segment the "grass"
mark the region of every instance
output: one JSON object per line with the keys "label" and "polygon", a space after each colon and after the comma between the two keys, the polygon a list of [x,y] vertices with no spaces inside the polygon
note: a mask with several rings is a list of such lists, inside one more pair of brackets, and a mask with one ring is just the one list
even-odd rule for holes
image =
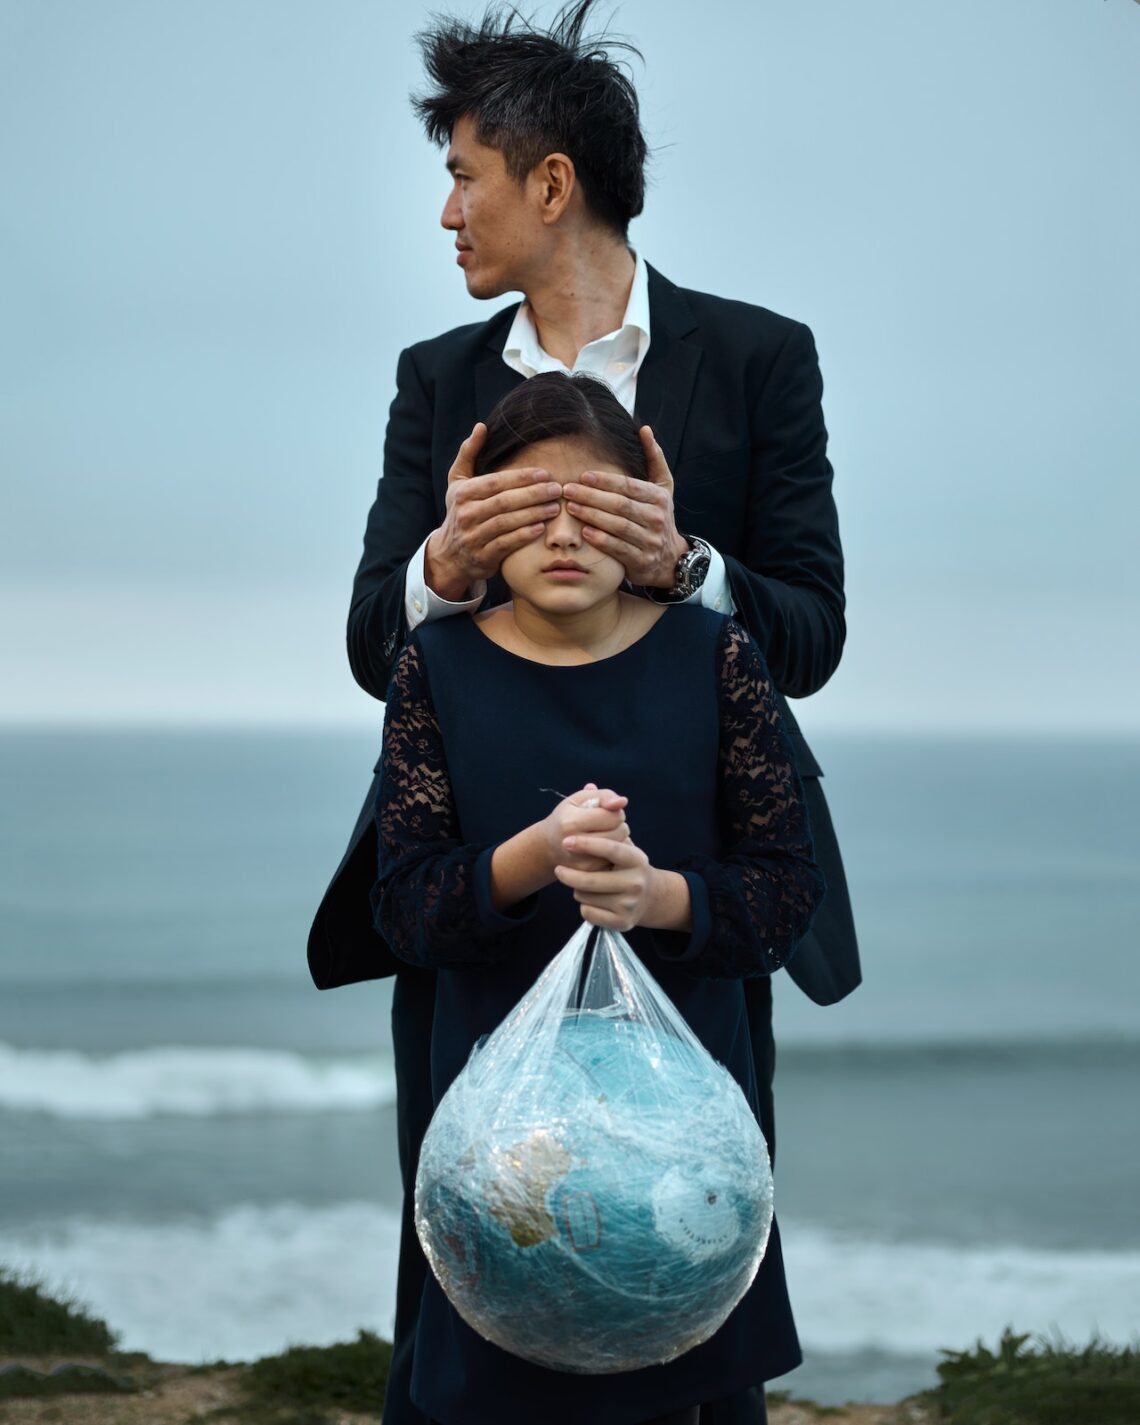
{"label": "grass", "polygon": [[117,1338],[104,1321],[94,1317],[71,1297],[48,1295],[42,1281],[30,1275],[21,1275],[0,1266],[0,1353],[7,1355],[18,1353],[37,1354],[108,1355],[114,1351]]}
{"label": "grass", "polygon": [[241,1387],[250,1406],[271,1410],[286,1406],[295,1412],[310,1411],[318,1415],[325,1407],[378,1413],[384,1399],[392,1347],[373,1333],[361,1329],[355,1341],[321,1348],[299,1346],[254,1362],[243,1373]]}
{"label": "grass", "polygon": [[937,1418],[955,1425],[1136,1425],[1140,1418],[1140,1352],[1134,1347],[1112,1347],[1094,1339],[1087,1347],[1078,1348],[1059,1340],[1052,1342],[1040,1339],[1031,1347],[1029,1335],[1016,1335],[1007,1327],[995,1353],[979,1341],[971,1351],[943,1351],[945,1358],[938,1367],[940,1385],[923,1397]]}
{"label": "grass", "polygon": [[[244,1398],[240,1417],[254,1425],[332,1425],[329,1411],[352,1410],[378,1417],[383,1404],[392,1347],[372,1333],[361,1330],[355,1341],[320,1348],[299,1346],[248,1364],[222,1361],[198,1368],[204,1372],[232,1368],[240,1370],[239,1387]],[[103,1357],[113,1369],[124,1364],[154,1367],[143,1354],[122,1355],[116,1351],[117,1335],[69,1296],[48,1294],[41,1280],[0,1267],[0,1356]],[[27,1381],[14,1375],[7,1382],[6,1396],[71,1394],[63,1380],[41,1380],[28,1373]],[[101,1382],[91,1381],[84,1389],[97,1389]],[[221,1411],[233,1419],[233,1409]]]}
{"label": "grass", "polygon": [[[943,1351],[938,1387],[919,1398],[934,1418],[949,1425],[1137,1425],[1140,1420],[1140,1347],[1113,1347],[1095,1340],[1081,1349],[1059,1340],[1038,1340],[1006,1330],[994,1351],[979,1341],[971,1351]],[[363,1329],[354,1341],[321,1348],[297,1346],[249,1364],[231,1363],[240,1372],[241,1418],[250,1425],[333,1425],[338,1409],[378,1416],[384,1400],[391,1355],[391,1345]],[[0,1268],[0,1355],[97,1356],[156,1370],[165,1369],[141,1355],[123,1356],[116,1353],[116,1334],[71,1298],[49,1296],[40,1280]],[[12,1379],[9,1394],[57,1393],[62,1382],[37,1387]],[[771,1392],[768,1399],[774,1404],[788,1393]],[[826,1407],[814,1407],[820,1418],[834,1412]],[[227,1362],[218,1362],[202,1371],[227,1368]],[[234,1417],[233,1407],[213,1413]]]}

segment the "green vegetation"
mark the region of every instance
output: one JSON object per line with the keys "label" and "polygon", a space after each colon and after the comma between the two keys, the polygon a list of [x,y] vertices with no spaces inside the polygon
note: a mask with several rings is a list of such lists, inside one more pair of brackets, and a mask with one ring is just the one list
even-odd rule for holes
{"label": "green vegetation", "polygon": [[[41,1280],[0,1267],[0,1356],[102,1357],[106,1367],[67,1365],[50,1374],[17,1365],[6,1370],[0,1380],[0,1398],[74,1395],[138,1389],[131,1377],[140,1371],[149,1385],[165,1368],[139,1353],[127,1355],[116,1352],[117,1335],[70,1297],[49,1295]],[[384,1398],[392,1347],[372,1333],[361,1330],[356,1340],[323,1348],[296,1347],[247,1365],[222,1361],[187,1370],[193,1374],[235,1369],[241,1372],[237,1383],[244,1400],[240,1415],[252,1425],[330,1425],[338,1408],[379,1416]],[[233,1407],[225,1407],[216,1413],[233,1418]]]}
{"label": "green vegetation", "polygon": [[0,1370],[0,1400],[21,1397],[51,1397],[81,1395],[98,1395],[131,1393],[135,1388],[130,1378],[114,1375],[98,1366],[72,1364],[63,1366],[48,1373],[17,1365]]}
{"label": "green vegetation", "polygon": [[384,1399],[392,1347],[371,1332],[360,1330],[355,1341],[321,1348],[295,1346],[279,1355],[262,1358],[245,1369],[240,1382],[251,1420],[276,1420],[282,1425],[325,1425],[325,1410],[339,1408],[372,1414],[378,1418]]}
{"label": "green vegetation", "polygon": [[11,1355],[18,1353],[39,1354],[106,1355],[114,1350],[116,1338],[105,1322],[91,1315],[71,1298],[48,1296],[41,1281],[33,1277],[20,1275],[0,1266],[0,1353]]}
{"label": "green vegetation", "polygon": [[[933,1419],[949,1425],[1136,1425],[1140,1420],[1140,1346],[1116,1348],[1095,1340],[1084,1348],[1017,1335],[1007,1329],[994,1352],[979,1341],[971,1351],[943,1351],[939,1386],[917,1399]],[[10,1367],[0,1385],[0,1397],[85,1394],[139,1389],[172,1369],[143,1356],[117,1354],[115,1333],[71,1298],[48,1296],[41,1281],[0,1268],[0,1356],[102,1357],[105,1368],[69,1365],[50,1377],[26,1367]],[[246,1365],[221,1361],[189,1372],[235,1369],[242,1407],[220,1407],[201,1418],[239,1415],[250,1425],[332,1425],[340,1410],[380,1417],[391,1358],[391,1345],[363,1329],[354,1341],[321,1348],[297,1347]],[[813,1406],[818,1418],[839,1413],[835,1408]],[[789,1399],[787,1392],[769,1392],[770,1404]]]}
{"label": "green vegetation", "polygon": [[1140,1352],[1135,1348],[1114,1348],[1095,1340],[1082,1350],[1063,1342],[1038,1341],[1035,1348],[1027,1348],[1028,1335],[1016,1335],[1007,1328],[995,1354],[979,1341],[972,1351],[944,1352],[946,1358],[938,1367],[940,1386],[922,1397],[937,1418],[955,1425],[1136,1425],[1140,1418]]}

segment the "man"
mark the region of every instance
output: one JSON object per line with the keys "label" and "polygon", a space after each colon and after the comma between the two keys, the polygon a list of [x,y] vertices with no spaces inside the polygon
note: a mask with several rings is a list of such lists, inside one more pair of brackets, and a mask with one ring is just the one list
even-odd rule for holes
{"label": "man", "polygon": [[[478,28],[444,20],[420,37],[433,90],[415,103],[431,139],[446,144],[452,187],[442,214],[471,295],[486,299],[521,290],[524,303],[406,350],[400,357],[377,499],[370,514],[348,624],[349,658],[358,682],[380,699],[406,635],[421,621],[477,608],[505,555],[533,539],[558,508],[543,471],[517,469],[474,478],[464,440],[506,390],[542,369],[585,369],[601,375],[651,429],[652,484],[587,472],[564,492],[590,543],[619,559],[651,599],[696,601],[735,615],[758,641],[781,694],[804,697],[820,688],[838,665],[845,633],[841,554],[821,406],[821,378],[809,329],[759,308],[676,288],[628,248],[627,223],[643,209],[645,148],[633,86],[600,45],[582,34],[593,0],[576,0],[545,33],[511,16],[488,15]],[[394,973],[393,1037],[397,1066],[401,1165],[406,1189],[393,1363],[385,1422],[424,1424],[407,1395],[423,1261],[411,1222],[411,1193],[419,1144],[432,1110],[425,1066],[433,1006],[432,976],[401,966],[373,933],[367,907],[377,859],[370,793],[341,866],[322,903],[309,938],[310,969],[321,988]],[[782,702],[805,788],[828,894],[789,971],[819,1004],[839,1000],[859,982],[858,957],[844,877],[814,758]],[[748,984],[753,1046],[769,1144],[774,1145],[770,983],[759,979]],[[753,1393],[705,1408],[703,1425],[761,1421],[764,1402]]]}

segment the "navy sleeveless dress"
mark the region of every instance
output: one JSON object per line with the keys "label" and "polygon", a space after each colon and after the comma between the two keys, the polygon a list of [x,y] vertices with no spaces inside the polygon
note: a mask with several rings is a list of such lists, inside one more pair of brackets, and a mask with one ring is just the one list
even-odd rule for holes
{"label": "navy sleeveless dress", "polygon": [[[632,646],[602,661],[566,667],[536,663],[495,645],[468,616],[452,617],[417,629],[401,655],[389,691],[377,812],[381,862],[373,899],[377,928],[400,958],[438,972],[431,1056],[432,1096],[437,1104],[480,1038],[501,1022],[582,921],[570,890],[556,883],[501,914],[491,905],[490,862],[494,846],[547,815],[557,801],[591,781],[627,796],[631,835],[655,866],[679,871],[691,886],[692,932],[634,930],[626,937],[709,1051],[733,1074],[759,1117],[742,979],[779,969],[803,933],[822,894],[791,746],[784,737],[764,661],[742,627],[709,611],[688,605],[671,608]],[[554,1372],[514,1357],[482,1339],[461,1320],[429,1273],[415,1347],[412,1399],[432,1420],[447,1425],[623,1425],[734,1394],[791,1370],[801,1358],[786,1289],[778,1229],[774,1224],[766,1256],[749,1292],[714,1338],[667,1365],[600,1377]]]}

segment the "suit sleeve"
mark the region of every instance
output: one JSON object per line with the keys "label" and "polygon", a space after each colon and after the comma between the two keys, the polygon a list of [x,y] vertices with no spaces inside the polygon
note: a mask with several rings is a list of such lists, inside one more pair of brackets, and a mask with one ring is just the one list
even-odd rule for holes
{"label": "suit sleeve", "polygon": [[725,556],[737,616],[759,644],[778,689],[789,697],[806,697],[823,686],[839,664],[845,637],[843,563],[822,408],[822,379],[812,333],[805,325],[794,325],[767,372],[752,413],[750,481],[743,557]]}
{"label": "suit sleeve", "polygon": [[347,629],[349,664],[358,683],[374,696],[383,700],[396,658],[408,635],[404,603],[406,570],[413,555],[438,523],[432,485],[431,462],[433,399],[411,350],[403,351],[397,366],[397,391],[391,407],[385,440],[382,474],[366,526],[363,554],[355,577]]}

